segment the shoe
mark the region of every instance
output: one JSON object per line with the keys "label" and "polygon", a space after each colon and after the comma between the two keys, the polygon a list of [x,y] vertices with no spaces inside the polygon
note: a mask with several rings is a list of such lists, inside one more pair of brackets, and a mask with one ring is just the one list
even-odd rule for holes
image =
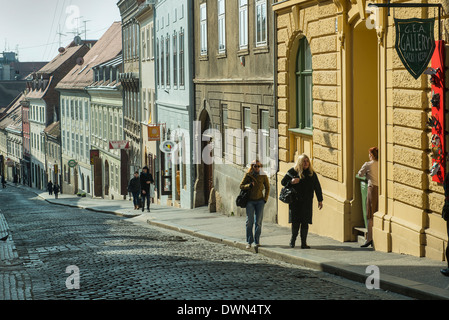
{"label": "shoe", "polygon": [[150,209],[148,207],[147,212],[150,212]]}
{"label": "shoe", "polygon": [[293,248],[295,247],[295,241],[291,240],[289,244],[290,247]]}
{"label": "shoe", "polygon": [[144,208],[142,208],[142,212],[144,212]]}
{"label": "shoe", "polygon": [[310,245],[309,247],[306,243],[302,243],[301,245],[301,249],[310,249]]}
{"label": "shoe", "polygon": [[2,241],[6,241],[9,235],[6,235],[6,236],[0,239]]}
{"label": "shoe", "polygon": [[260,245],[261,244],[255,244],[254,248],[256,253],[258,253],[258,252]]}
{"label": "shoe", "polygon": [[363,248],[365,248],[371,245],[372,246],[373,245],[373,241],[371,240],[372,241],[368,241],[363,245],[360,246]]}
{"label": "shoe", "polygon": [[251,248],[251,244],[247,244],[246,247],[246,249],[250,249]]}
{"label": "shoe", "polygon": [[447,269],[441,269],[440,272],[445,276],[449,277],[449,268],[445,268]]}

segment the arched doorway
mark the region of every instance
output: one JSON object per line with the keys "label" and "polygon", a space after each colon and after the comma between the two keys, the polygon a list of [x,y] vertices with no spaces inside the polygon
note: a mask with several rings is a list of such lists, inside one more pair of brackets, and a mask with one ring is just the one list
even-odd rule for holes
{"label": "arched doorway", "polygon": [[378,48],[377,34],[374,28],[368,28],[365,22],[359,19],[353,26],[352,45],[352,108],[353,166],[352,170],[354,179],[352,217],[352,223],[356,226],[365,226],[365,222],[362,213],[363,207],[360,188],[360,180],[355,178],[362,165],[369,160],[368,153],[369,148],[379,146],[379,87]]}
{"label": "arched doorway", "polygon": [[105,177],[104,186],[104,192],[105,196],[109,195],[110,177],[110,175],[109,164],[107,160],[105,162],[105,172],[104,179]]}
{"label": "arched doorway", "polygon": [[[197,179],[195,183],[194,190],[194,196],[195,198],[194,203],[195,207],[203,206],[208,205],[210,193],[213,187],[213,165],[204,162],[203,159],[198,159],[197,170]],[[212,143],[212,137],[210,137],[209,141],[203,141],[202,137],[203,137],[206,130],[211,129],[211,123],[209,114],[207,110],[204,108],[199,117],[201,125],[200,132],[201,130],[201,136],[197,138],[201,140],[201,150],[197,154],[201,155],[207,146]]]}

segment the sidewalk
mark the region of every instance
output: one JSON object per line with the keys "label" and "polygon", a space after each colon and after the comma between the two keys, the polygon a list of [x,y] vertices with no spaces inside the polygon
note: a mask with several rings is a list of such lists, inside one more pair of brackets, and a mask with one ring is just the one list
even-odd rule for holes
{"label": "sidewalk", "polygon": [[[276,224],[264,222],[261,237],[261,246],[258,253],[279,260],[334,274],[363,283],[371,273],[364,273],[369,265],[376,265],[380,271],[380,288],[419,299],[449,299],[449,277],[444,277],[439,270],[447,266],[446,262],[438,261],[401,254],[378,252],[371,248],[361,248],[357,242],[348,242],[342,243],[333,239],[309,233],[308,240],[311,249],[305,250],[297,246],[293,249],[288,246],[291,233],[290,228],[280,226]],[[218,213],[209,213],[207,207],[189,210],[151,204],[151,213],[133,210],[133,203],[128,200],[111,200],[84,198],[61,194],[57,200],[46,192],[40,191],[23,186],[19,187],[35,193],[41,198],[54,204],[84,208],[89,210],[120,215],[128,218],[135,223],[144,223],[185,233],[211,241],[225,244],[245,250],[245,217],[231,217]]]}

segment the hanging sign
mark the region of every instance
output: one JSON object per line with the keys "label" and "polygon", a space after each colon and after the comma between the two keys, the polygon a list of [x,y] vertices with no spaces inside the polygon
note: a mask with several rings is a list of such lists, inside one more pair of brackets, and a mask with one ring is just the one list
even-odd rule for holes
{"label": "hanging sign", "polygon": [[396,40],[395,47],[399,57],[410,74],[416,79],[420,76],[427,67],[431,59],[435,49],[434,28],[434,19],[420,19],[416,18],[408,19],[395,19],[396,33]]}
{"label": "hanging sign", "polygon": [[160,144],[160,150],[165,153],[170,153],[174,151],[176,146],[176,144],[175,142],[170,140],[166,140]]}
{"label": "hanging sign", "polygon": [[109,149],[125,149],[125,150],[130,148],[129,141],[124,140],[122,141],[109,141]]}
{"label": "hanging sign", "polygon": [[73,159],[68,161],[68,165],[71,169],[72,168],[76,167],[77,163],[76,160]]}
{"label": "hanging sign", "polygon": [[148,128],[148,141],[160,141],[160,131],[161,133],[160,126],[158,125],[149,125]]}

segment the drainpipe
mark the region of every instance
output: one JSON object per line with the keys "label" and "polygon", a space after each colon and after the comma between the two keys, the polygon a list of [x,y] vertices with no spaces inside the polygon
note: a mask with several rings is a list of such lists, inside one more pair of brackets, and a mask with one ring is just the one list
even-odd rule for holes
{"label": "drainpipe", "polygon": [[[273,10],[273,42],[274,46],[273,53],[273,94],[274,100],[273,98],[274,104],[274,121],[275,129],[278,130],[278,118],[277,105],[278,107],[277,98],[277,66],[278,68],[277,57],[277,13]],[[277,157],[276,162],[277,160],[276,177],[276,199],[278,192],[278,185],[277,181],[279,170],[279,139],[277,136],[277,140],[275,146],[277,146]],[[278,223],[278,207],[276,204],[276,223]]]}

